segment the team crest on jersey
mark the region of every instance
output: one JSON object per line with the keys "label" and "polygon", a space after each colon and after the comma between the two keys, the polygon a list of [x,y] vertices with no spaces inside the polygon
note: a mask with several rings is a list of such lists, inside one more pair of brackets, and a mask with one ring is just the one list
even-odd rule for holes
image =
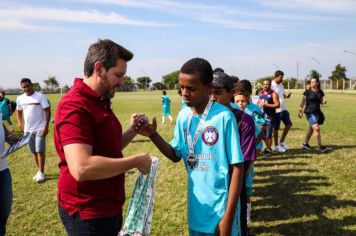
{"label": "team crest on jersey", "polygon": [[209,126],[205,128],[202,133],[202,138],[204,143],[209,146],[213,146],[218,140],[219,139],[219,135],[218,131],[215,127],[211,126]]}

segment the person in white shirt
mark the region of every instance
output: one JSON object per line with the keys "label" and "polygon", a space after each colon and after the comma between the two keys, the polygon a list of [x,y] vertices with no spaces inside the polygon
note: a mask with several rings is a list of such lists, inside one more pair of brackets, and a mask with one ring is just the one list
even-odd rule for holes
{"label": "person in white shirt", "polygon": [[33,85],[30,79],[26,78],[23,78],[20,83],[24,93],[17,97],[17,117],[19,129],[22,131],[31,133],[31,138],[29,142],[29,149],[34,155],[38,171],[36,175],[32,178],[37,182],[41,182],[45,181],[44,167],[45,165],[45,147],[46,145],[45,140],[48,133],[48,127],[51,115],[50,107],[49,102],[45,95],[41,93],[34,91]]}
{"label": "person in white shirt", "polygon": [[[274,75],[274,80],[273,80],[271,85],[271,89],[275,91],[278,95],[280,103],[280,107],[276,109],[276,116],[274,121],[273,128],[274,129],[273,134],[275,146],[273,150],[273,151],[278,152],[285,152],[288,148],[288,147],[285,142],[285,139],[292,125],[291,119],[285,103],[285,98],[290,98],[291,94],[292,93],[285,94],[284,92],[284,88],[282,83],[284,75],[284,72],[277,70]],[[283,122],[285,126],[282,133],[280,140],[278,140],[278,133],[280,126],[281,121]]]}

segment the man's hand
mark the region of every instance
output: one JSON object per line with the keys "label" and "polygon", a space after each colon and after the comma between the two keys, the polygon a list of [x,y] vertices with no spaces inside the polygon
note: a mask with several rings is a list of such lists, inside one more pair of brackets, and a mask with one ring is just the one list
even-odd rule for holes
{"label": "man's hand", "polygon": [[46,126],[42,129],[41,134],[42,136],[46,136],[48,133],[48,126]]}
{"label": "man's hand", "polygon": [[134,128],[135,132],[139,133],[141,135],[149,137],[150,136],[155,132],[156,132],[157,126],[157,122],[155,117],[153,117],[152,122],[153,123],[149,123],[149,121],[147,117],[142,117],[144,118],[141,118]]}
{"label": "man's hand", "polygon": [[140,165],[137,167],[140,172],[145,175],[146,174],[148,173],[151,167],[152,161],[152,160],[147,153],[143,153],[138,155]]}

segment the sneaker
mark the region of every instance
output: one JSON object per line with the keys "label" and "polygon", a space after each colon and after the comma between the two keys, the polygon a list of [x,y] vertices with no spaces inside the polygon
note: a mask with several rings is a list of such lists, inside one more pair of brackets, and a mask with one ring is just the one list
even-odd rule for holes
{"label": "sneaker", "polygon": [[323,153],[327,151],[328,150],[327,147],[323,146],[320,146],[316,149],[319,151]]}
{"label": "sneaker", "polygon": [[279,145],[275,146],[272,150],[274,152],[278,152],[282,153],[286,152],[286,149],[283,147]]}
{"label": "sneaker", "polygon": [[267,148],[261,153],[263,157],[270,157],[272,153],[270,149]]}
{"label": "sneaker", "polygon": [[45,174],[43,172],[39,172],[39,173],[36,179],[34,180],[37,182],[41,182],[45,181]]}
{"label": "sneaker", "polygon": [[311,150],[311,148],[309,144],[307,143],[303,143],[303,148],[307,150]]}
{"label": "sneaker", "polygon": [[280,141],[279,146],[285,149],[286,150],[290,149],[289,148],[285,142],[281,142]]}
{"label": "sneaker", "polygon": [[40,174],[39,170],[34,177],[33,175],[33,178],[31,179],[36,180],[39,174]]}

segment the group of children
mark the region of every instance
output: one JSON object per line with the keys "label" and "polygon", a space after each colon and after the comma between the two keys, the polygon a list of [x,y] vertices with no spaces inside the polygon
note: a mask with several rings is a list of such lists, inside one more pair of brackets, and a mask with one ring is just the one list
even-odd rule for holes
{"label": "group of children", "polygon": [[[261,152],[262,144],[262,136],[261,127],[266,124],[262,118],[262,111],[259,106],[251,102],[252,87],[250,81],[242,80],[235,83],[232,77],[226,74],[221,69],[213,71],[209,62],[201,58],[193,58],[185,63],[180,70],[179,77],[180,91],[184,105],[177,117],[173,140],[169,144],[157,133],[155,121],[151,124],[146,121],[139,123],[137,129],[139,133],[149,137],[164,155],[174,162],[184,161],[188,176],[188,215],[189,235],[240,235],[250,235],[251,232],[249,228],[251,208],[250,197],[253,191],[252,187],[254,167],[253,163]],[[167,105],[165,91],[162,98],[162,103]]]}

